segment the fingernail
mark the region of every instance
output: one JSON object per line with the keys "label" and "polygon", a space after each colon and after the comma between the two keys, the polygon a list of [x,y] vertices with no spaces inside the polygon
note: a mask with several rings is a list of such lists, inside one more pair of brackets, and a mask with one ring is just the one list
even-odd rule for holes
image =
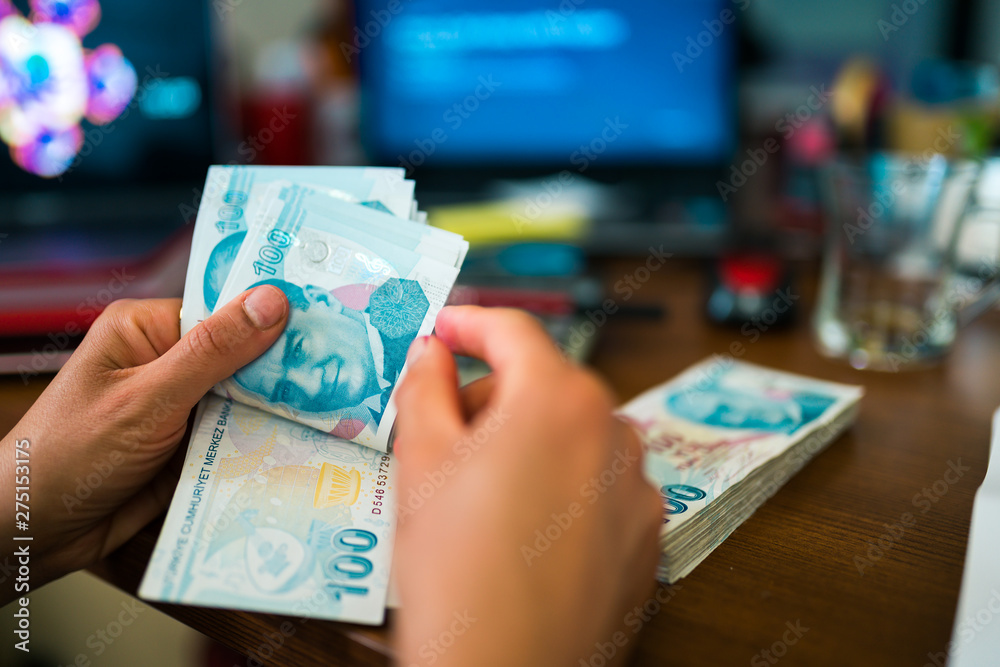
{"label": "fingernail", "polygon": [[253,290],[245,299],[243,303],[244,310],[247,316],[257,329],[264,331],[276,325],[284,316],[286,307],[286,300],[281,292],[277,287],[266,285]]}
{"label": "fingernail", "polygon": [[419,337],[412,343],[409,349],[407,357],[407,363],[412,363],[419,359],[425,350],[430,337]]}

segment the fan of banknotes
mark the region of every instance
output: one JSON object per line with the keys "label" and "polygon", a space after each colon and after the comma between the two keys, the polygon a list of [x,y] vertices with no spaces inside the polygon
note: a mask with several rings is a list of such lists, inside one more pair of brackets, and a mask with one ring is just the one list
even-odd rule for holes
{"label": "fan of banknotes", "polygon": [[224,382],[202,403],[183,474],[139,594],[149,599],[374,623],[382,622],[391,557],[394,520],[391,447],[395,409],[393,393],[405,370],[406,353],[415,337],[428,335],[456,280],[469,247],[462,237],[428,226],[414,198],[414,184],[400,168],[214,166],[209,171],[198,212],[182,307],[182,333],[186,333],[220,306],[253,286],[272,283],[289,297],[290,317],[281,338],[261,357]]}
{"label": "fan of banknotes", "polygon": [[[148,600],[373,624],[381,624],[389,595],[395,516],[394,460],[391,449],[395,386],[405,371],[406,350],[417,336],[428,335],[455,282],[469,246],[460,237],[428,226],[413,198],[413,183],[396,169],[232,166],[210,169],[198,215],[183,304],[182,327],[184,333],[242,291],[264,282],[278,286],[288,295],[292,311],[284,334],[268,352],[221,385],[200,404],[180,480],[138,594]],[[704,362],[626,405],[619,413],[636,427],[647,445],[646,470],[665,501],[660,580],[671,583],[686,575],[806,462],[851,422],[862,390],[716,358]]]}
{"label": "fan of banknotes", "polygon": [[431,334],[437,314],[446,302],[469,248],[461,236],[428,226],[414,199],[414,182],[405,178],[403,169],[320,167],[230,167],[211,167],[199,208],[183,302],[182,330],[184,334],[218,307],[251,287],[267,283],[278,286],[288,295],[291,308],[287,330],[272,349],[217,388],[219,394],[348,440],[385,451],[389,450],[395,411],[391,395],[403,370],[407,350],[415,337]]}

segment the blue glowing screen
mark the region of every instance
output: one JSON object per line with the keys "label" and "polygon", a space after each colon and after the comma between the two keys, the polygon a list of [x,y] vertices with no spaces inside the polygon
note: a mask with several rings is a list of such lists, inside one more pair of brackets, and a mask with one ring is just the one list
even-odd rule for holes
{"label": "blue glowing screen", "polygon": [[360,0],[353,43],[342,45],[344,54],[361,62],[364,135],[367,147],[381,161],[406,164],[577,163],[588,154],[609,164],[636,162],[672,163],[709,162],[728,156],[733,140],[732,64],[734,56],[736,4],[720,0],[420,0]]}

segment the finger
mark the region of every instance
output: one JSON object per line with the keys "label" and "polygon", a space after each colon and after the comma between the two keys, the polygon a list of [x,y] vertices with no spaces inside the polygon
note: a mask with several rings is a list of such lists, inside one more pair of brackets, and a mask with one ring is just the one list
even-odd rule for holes
{"label": "finger", "polygon": [[617,423],[615,427],[618,434],[616,441],[622,443],[629,454],[637,457],[639,464],[638,469],[642,470],[645,457],[645,447],[637,429],[635,424],[625,417],[620,415],[615,415],[614,418]]}
{"label": "finger", "polygon": [[179,340],[179,323],[180,299],[152,299],[146,300],[124,299],[111,302],[95,322],[80,346],[81,357],[86,357],[101,367],[115,369],[130,368],[148,363],[158,358]]}
{"label": "finger", "polygon": [[167,397],[191,407],[217,383],[229,377],[264,353],[280,336],[288,317],[288,300],[280,289],[270,285],[264,285],[242,294],[195,327],[164,355],[152,364],[159,367],[156,374]]}
{"label": "finger", "polygon": [[393,449],[405,466],[409,461],[437,459],[443,450],[449,448],[456,442],[464,427],[461,402],[458,389],[457,370],[453,356],[441,341],[433,337],[417,339],[411,347],[407,362],[407,372],[396,392],[398,414],[396,422],[397,439]]}
{"label": "finger", "polygon": [[135,302],[133,321],[141,333],[149,343],[155,359],[161,356],[180,340],[180,319],[181,299],[149,299]]}
{"label": "finger", "polygon": [[493,369],[499,382],[511,375],[543,376],[563,362],[551,339],[536,319],[522,311],[497,308],[485,308],[474,306],[445,307],[439,314],[436,324],[436,333],[449,347],[453,353],[469,356],[483,360]]}
{"label": "finger", "polygon": [[467,385],[460,390],[460,396],[463,414],[467,422],[472,420],[473,417],[487,406],[495,390],[495,377],[490,374]]}

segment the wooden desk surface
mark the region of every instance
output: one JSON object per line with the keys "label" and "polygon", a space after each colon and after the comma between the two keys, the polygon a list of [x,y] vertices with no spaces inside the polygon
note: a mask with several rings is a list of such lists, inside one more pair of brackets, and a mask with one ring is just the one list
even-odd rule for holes
{"label": "wooden desk surface", "polygon": [[[635,665],[769,665],[779,657],[793,665],[922,665],[947,648],[957,601],[974,493],[985,475],[992,412],[1000,405],[1000,316],[993,312],[964,331],[951,357],[940,368],[896,374],[863,373],[820,357],[812,346],[807,325],[812,302],[807,294],[799,324],[790,330],[766,332],[756,343],[734,330],[713,327],[704,320],[702,276],[693,264],[678,262],[658,272],[637,294],[634,301],[663,303],[671,313],[659,324],[612,317],[603,328],[593,361],[624,400],[669,378],[703,357],[727,351],[737,340],[746,346],[745,360],[826,379],[867,386],[858,424],[793,478],[689,576],[680,582],[671,598],[633,640]],[[382,665],[391,661],[390,628],[368,628],[266,615],[163,605],[163,611],[241,652],[271,652],[265,635],[282,636],[282,646],[266,665]],[[134,594],[159,529],[158,522],[146,529],[99,568],[99,575]],[[0,379],[0,432],[7,432],[44,387],[44,379],[25,387],[18,378]],[[624,260],[603,266],[610,285],[634,271],[638,262]],[[916,523],[896,539],[885,536],[906,512],[914,515]],[[869,544],[883,538],[882,556],[860,574],[854,558],[879,555]],[[801,638],[782,647],[788,625],[798,625]],[[951,465],[970,467],[954,484]],[[925,489],[941,495],[934,503],[919,496]]]}

